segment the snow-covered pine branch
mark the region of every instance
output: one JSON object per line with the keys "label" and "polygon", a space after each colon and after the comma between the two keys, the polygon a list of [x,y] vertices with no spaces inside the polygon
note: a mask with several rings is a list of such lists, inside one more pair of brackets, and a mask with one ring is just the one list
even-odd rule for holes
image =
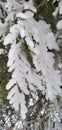
{"label": "snow-covered pine branch", "polygon": [[[35,99],[35,102],[38,98],[37,94],[36,93],[37,89],[42,90],[43,93],[46,93],[46,98],[48,98],[53,101],[56,96],[57,95],[61,93],[60,88],[61,81],[60,80],[60,75],[56,70],[55,71],[53,66],[54,64],[54,54],[51,52],[52,49],[59,50],[59,48],[56,42],[56,41],[55,37],[50,28],[50,25],[46,24],[46,22],[42,20],[36,21],[34,18],[34,13],[36,12],[36,8],[33,5],[33,4],[32,0],[31,0],[28,2],[23,1],[22,4],[17,3],[15,0],[8,0],[6,4],[6,6],[8,9],[8,15],[6,19],[6,23],[8,19],[15,21],[16,18],[17,20],[17,22],[10,26],[9,33],[5,36],[4,41],[4,43],[3,43],[5,46],[9,44],[10,46],[8,57],[8,61],[7,65],[9,68],[8,72],[12,72],[12,76],[8,83],[7,83],[6,87],[9,91],[7,99],[9,99],[10,104],[11,104],[17,111],[20,103],[21,105],[21,115],[23,119],[26,117],[27,108],[26,106],[25,95],[30,95],[31,92],[33,98]],[[46,84],[46,89],[42,84],[42,79]],[[10,4],[10,9],[9,7]],[[48,51],[49,49],[50,51]]]}

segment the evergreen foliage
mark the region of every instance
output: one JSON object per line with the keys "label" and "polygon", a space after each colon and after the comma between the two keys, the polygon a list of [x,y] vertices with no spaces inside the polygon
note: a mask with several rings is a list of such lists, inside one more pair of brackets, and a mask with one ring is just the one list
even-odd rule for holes
{"label": "evergreen foliage", "polygon": [[[26,120],[27,121],[35,120],[36,119],[40,118],[41,126],[43,130],[47,128],[49,130],[53,126],[56,130],[61,127],[56,123],[56,125],[54,124],[56,120],[60,124],[62,119],[61,115],[62,107],[61,105],[62,101],[62,91],[61,93],[62,85],[62,58],[61,60],[62,54],[62,22],[61,17],[62,19],[62,1],[52,0],[22,0],[12,0],[2,1],[0,0],[0,12],[1,10],[0,17],[0,86],[1,86],[0,90],[2,94],[0,94],[1,104],[1,106],[4,102],[2,104],[2,99],[6,101],[6,95],[8,94],[7,98],[13,109],[14,107],[15,111],[19,111],[19,105],[21,110],[20,112],[21,118]],[[48,127],[46,124],[47,120],[48,122]],[[45,122],[43,125],[43,121]],[[6,86],[6,91],[5,89]]]}

